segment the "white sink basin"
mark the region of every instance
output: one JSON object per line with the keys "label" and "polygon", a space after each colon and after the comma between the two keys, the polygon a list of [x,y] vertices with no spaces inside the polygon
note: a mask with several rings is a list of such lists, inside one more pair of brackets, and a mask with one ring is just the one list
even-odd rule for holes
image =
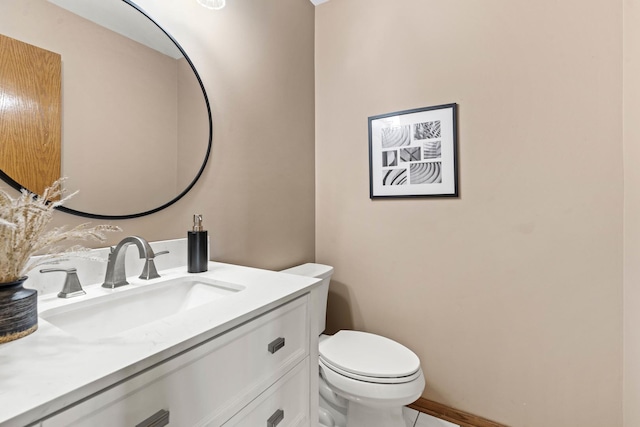
{"label": "white sink basin", "polygon": [[201,277],[186,276],[137,287],[133,284],[113,291],[104,290],[107,294],[84,300],[78,300],[62,306],[46,310],[40,313],[40,317],[57,327],[79,338],[97,339],[111,336],[203,305],[243,290],[242,286]]}

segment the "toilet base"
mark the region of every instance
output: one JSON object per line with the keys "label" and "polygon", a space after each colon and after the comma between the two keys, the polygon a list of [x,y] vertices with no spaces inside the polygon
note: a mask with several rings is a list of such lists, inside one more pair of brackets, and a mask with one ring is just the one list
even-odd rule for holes
{"label": "toilet base", "polygon": [[346,419],[348,402],[330,389],[330,388],[320,374],[319,379],[319,400],[320,422],[319,427],[346,427]]}
{"label": "toilet base", "polygon": [[346,427],[406,427],[402,412],[402,407],[396,407],[376,408],[370,407],[351,401],[348,406],[347,413],[347,420]]}
{"label": "toilet base", "polygon": [[402,408],[395,407],[391,408],[372,408],[349,401],[348,408],[340,408],[330,404],[320,396],[320,427],[406,427],[402,412]]}

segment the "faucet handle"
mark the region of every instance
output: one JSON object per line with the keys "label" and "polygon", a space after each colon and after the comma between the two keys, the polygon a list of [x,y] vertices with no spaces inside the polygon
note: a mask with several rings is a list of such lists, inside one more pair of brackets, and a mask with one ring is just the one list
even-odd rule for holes
{"label": "faucet handle", "polygon": [[154,260],[154,258],[158,256],[163,255],[170,253],[168,250],[167,251],[163,251],[155,253],[153,257],[148,258],[145,260],[145,264],[142,272],[139,278],[145,280],[149,280],[161,277],[160,276],[157,271]]}
{"label": "faucet handle", "polygon": [[65,282],[62,291],[58,293],[58,298],[69,298],[86,294],[82,287],[78,277],[76,268],[49,268],[45,269],[41,269],[39,273],[62,272],[66,272]]}

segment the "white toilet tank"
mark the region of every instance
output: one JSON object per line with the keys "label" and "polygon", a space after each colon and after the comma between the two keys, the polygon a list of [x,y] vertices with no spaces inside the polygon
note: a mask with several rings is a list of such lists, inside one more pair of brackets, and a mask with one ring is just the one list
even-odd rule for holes
{"label": "white toilet tank", "polygon": [[302,276],[318,278],[322,278],[322,283],[311,291],[310,296],[312,304],[315,304],[318,315],[318,330],[320,333],[324,331],[326,327],[326,313],[329,285],[333,271],[333,267],[327,265],[311,263],[307,263],[281,271],[283,273],[292,274]]}

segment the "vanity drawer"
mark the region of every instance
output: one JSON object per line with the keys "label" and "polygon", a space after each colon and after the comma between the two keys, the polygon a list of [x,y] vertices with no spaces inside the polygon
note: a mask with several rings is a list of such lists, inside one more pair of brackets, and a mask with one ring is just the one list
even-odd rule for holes
{"label": "vanity drawer", "polygon": [[[309,380],[309,358],[307,358],[272,386],[226,423],[222,427],[261,427],[265,426],[272,427],[294,427],[309,426],[309,395],[310,391]],[[206,427],[217,427],[212,424]]]}
{"label": "vanity drawer", "polygon": [[220,426],[246,405],[257,397],[285,374],[307,357],[309,342],[308,329],[307,296],[293,301],[194,348],[44,421],[42,425],[46,427],[89,426],[93,427],[134,426],[161,410],[169,411],[170,425],[179,427],[202,426]]}

